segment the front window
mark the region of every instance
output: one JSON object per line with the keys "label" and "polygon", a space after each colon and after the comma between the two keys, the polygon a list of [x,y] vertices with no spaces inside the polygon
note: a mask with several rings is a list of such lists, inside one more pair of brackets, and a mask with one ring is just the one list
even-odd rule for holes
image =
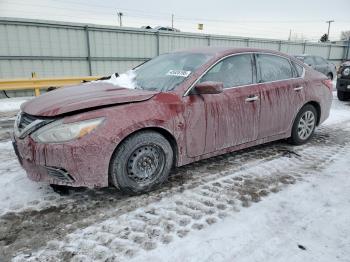
{"label": "front window", "polygon": [[200,67],[210,60],[213,56],[201,53],[179,52],[167,54],[161,55],[141,65],[134,70],[135,75],[134,80],[136,88],[139,89],[154,91],[169,91],[174,89]]}
{"label": "front window", "polygon": [[223,60],[218,63],[212,68],[201,78],[200,82],[211,81],[217,82],[221,82],[224,84],[224,88],[227,88],[252,84],[253,82],[253,68],[251,56],[250,54],[244,54],[242,55],[235,55],[227,58]]}

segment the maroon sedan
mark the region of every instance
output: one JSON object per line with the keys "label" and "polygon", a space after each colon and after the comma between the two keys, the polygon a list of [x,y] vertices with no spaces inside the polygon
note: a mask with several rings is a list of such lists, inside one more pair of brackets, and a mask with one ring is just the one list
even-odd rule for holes
{"label": "maroon sedan", "polygon": [[203,48],[163,54],[139,66],[129,73],[133,89],[115,85],[112,81],[96,81],[49,92],[22,105],[16,121],[13,139],[14,147],[20,162],[31,180],[61,185],[95,187],[105,187],[111,184],[130,195],[149,191],[165,181],[172,167],[177,167],[199,160],[279,139],[286,139],[295,145],[303,144],[310,139],[316,126],[322,123],[329,115],[332,98],[332,83],[327,78],[296,59],[282,53],[266,50],[242,48]]}

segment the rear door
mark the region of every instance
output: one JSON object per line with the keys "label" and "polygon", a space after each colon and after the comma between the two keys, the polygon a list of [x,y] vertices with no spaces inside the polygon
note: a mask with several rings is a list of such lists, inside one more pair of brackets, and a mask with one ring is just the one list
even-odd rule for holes
{"label": "rear door", "polygon": [[296,114],[299,109],[303,104],[305,99],[304,89],[305,83],[302,77],[298,73],[289,59],[281,56],[270,54],[256,54],[256,58],[258,81],[261,83],[260,88],[261,108],[260,112],[259,131],[258,138],[264,138],[285,133],[289,130]]}

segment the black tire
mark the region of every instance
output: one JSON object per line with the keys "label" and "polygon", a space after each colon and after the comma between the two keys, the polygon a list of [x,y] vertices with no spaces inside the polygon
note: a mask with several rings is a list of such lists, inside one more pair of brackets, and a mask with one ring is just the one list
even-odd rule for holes
{"label": "black tire", "polygon": [[349,100],[350,96],[350,93],[345,92],[343,91],[339,91],[338,89],[337,94],[337,96],[340,101],[345,101]]}
{"label": "black tire", "polygon": [[333,80],[333,74],[332,73],[328,73],[327,76],[328,79]]}
{"label": "black tire", "polygon": [[159,133],[152,131],[141,131],[130,136],[119,145],[111,160],[110,167],[110,181],[124,193],[131,195],[136,195],[148,192],[160,186],[167,178],[173,164],[173,151],[171,146],[167,139]]}
{"label": "black tire", "polygon": [[[301,108],[296,117],[293,124],[291,136],[288,140],[288,142],[294,145],[301,145],[306,143],[310,140],[314,133],[315,128],[317,123],[318,115],[317,111],[313,105],[309,104],[308,104]],[[312,114],[314,118],[314,123],[311,129],[311,124],[308,128],[312,131],[310,133],[306,132],[307,136],[306,138],[301,136],[300,131],[301,133],[303,128],[299,127],[299,124],[301,124],[301,119],[305,116],[306,112],[308,112]]]}

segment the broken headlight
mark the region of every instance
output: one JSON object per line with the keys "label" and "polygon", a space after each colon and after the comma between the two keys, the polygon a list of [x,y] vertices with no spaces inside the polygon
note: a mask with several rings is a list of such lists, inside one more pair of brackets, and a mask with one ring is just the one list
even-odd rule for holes
{"label": "broken headlight", "polygon": [[66,142],[71,140],[80,138],[89,133],[95,129],[104,122],[104,118],[97,118],[93,119],[76,122],[70,123],[64,123],[63,119],[55,121],[39,129],[32,134],[32,138],[37,142],[46,143],[53,143]]}

